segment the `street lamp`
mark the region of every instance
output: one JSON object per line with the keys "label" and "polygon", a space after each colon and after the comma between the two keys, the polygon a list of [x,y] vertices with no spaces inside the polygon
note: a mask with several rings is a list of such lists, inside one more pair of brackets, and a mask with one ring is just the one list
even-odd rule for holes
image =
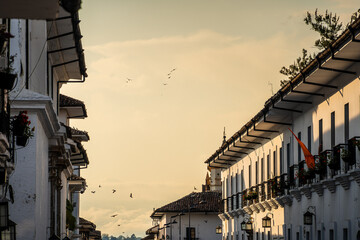
{"label": "street lamp", "polygon": [[[193,209],[198,206],[201,205],[206,204],[206,201],[202,200],[200,202],[192,206],[188,205],[189,221],[189,225],[187,233],[187,238],[188,240],[192,240],[193,239],[191,235],[192,235],[191,232],[190,216],[191,209]],[[194,233],[195,235],[195,232]],[[195,236],[194,237],[195,239]]]}

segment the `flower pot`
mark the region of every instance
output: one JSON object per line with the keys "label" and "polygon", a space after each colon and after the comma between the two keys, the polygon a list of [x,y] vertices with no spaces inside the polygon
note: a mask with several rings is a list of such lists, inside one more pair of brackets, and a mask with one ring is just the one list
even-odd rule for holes
{"label": "flower pot", "polygon": [[0,72],[0,89],[3,89],[12,90],[14,83],[15,80],[17,75],[16,74],[12,74],[3,72]]}
{"label": "flower pot", "polygon": [[14,121],[13,124],[13,132],[14,136],[23,136],[25,131],[25,125],[22,124],[18,121]]}
{"label": "flower pot", "polygon": [[16,143],[18,146],[22,146],[25,147],[28,141],[28,138],[30,137],[24,136],[17,136],[16,139]]}

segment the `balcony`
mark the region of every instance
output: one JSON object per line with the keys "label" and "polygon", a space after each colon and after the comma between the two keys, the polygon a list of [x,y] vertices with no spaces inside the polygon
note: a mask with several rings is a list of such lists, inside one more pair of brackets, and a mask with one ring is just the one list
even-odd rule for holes
{"label": "balcony", "polygon": [[319,154],[314,156],[315,160],[315,169],[311,170],[307,169],[305,161],[289,167],[289,172],[273,178],[251,187],[231,196],[224,200],[224,209],[230,212],[232,216],[235,211],[238,214],[248,213],[269,211],[280,207],[291,206],[294,198],[299,202],[304,195],[307,199],[311,199],[314,192],[319,196],[323,196],[323,190],[328,189],[331,193],[335,193],[338,184],[345,190],[349,190],[351,181],[355,181],[360,187],[360,137],[354,137],[345,144],[340,144],[330,149],[324,151]]}

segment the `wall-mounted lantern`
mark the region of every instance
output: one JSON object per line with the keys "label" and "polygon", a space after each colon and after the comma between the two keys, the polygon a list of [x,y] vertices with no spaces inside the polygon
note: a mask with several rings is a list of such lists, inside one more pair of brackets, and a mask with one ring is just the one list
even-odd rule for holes
{"label": "wall-mounted lantern", "polygon": [[241,224],[241,230],[244,231],[252,231],[252,222],[250,221],[246,221],[248,222],[243,221]]}
{"label": "wall-mounted lantern", "polygon": [[262,227],[265,228],[271,228],[271,218],[267,216],[266,215],[263,219],[262,217]]}
{"label": "wall-mounted lantern", "polygon": [[0,229],[4,229],[8,227],[9,220],[8,217],[9,217],[8,210],[8,202],[0,202]]}
{"label": "wall-mounted lantern", "polygon": [[314,214],[308,211],[306,212],[305,213],[303,217],[304,217],[304,225],[312,225],[313,223],[312,218]]}
{"label": "wall-mounted lantern", "polygon": [[9,219],[8,222],[8,228],[5,229],[1,231],[1,239],[6,240],[16,240],[16,223],[15,223]]}
{"label": "wall-mounted lantern", "polygon": [[219,226],[217,227],[216,228],[216,234],[221,234],[222,232],[222,228],[223,227]]}

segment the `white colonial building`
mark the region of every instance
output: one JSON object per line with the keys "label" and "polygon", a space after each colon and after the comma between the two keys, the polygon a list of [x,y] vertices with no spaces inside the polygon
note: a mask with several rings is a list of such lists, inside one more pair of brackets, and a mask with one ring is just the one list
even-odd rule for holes
{"label": "white colonial building", "polygon": [[[8,101],[8,108],[2,108],[2,112],[10,110],[11,118],[8,131],[0,131],[8,135],[8,144],[4,139],[5,150],[0,147],[1,153],[1,159],[7,160],[1,167],[5,166],[8,173],[5,177],[5,181],[0,183],[1,187],[0,210],[0,239],[36,240],[73,238],[79,240],[79,211],[80,199],[79,194],[86,190],[86,180],[80,176],[81,172],[89,163],[87,155],[82,142],[90,140],[87,132],[78,130],[70,127],[70,119],[87,117],[86,109],[83,102],[60,94],[61,84],[74,83],[78,84],[84,82],[87,76],[82,45],[78,11],[82,2],[78,0],[43,0],[25,1],[18,1],[6,1],[1,7],[0,16],[4,29],[12,35],[5,51],[1,58],[0,66],[8,66],[13,58],[12,66],[16,79],[12,87],[5,91],[1,89],[1,94],[5,97],[2,106]],[[15,123],[20,115],[27,116],[29,121],[29,131],[19,130],[19,124]],[[1,86],[5,79],[0,75]]]}
{"label": "white colonial building", "polygon": [[[329,240],[353,240],[360,239],[360,93],[360,19],[356,20],[330,47],[322,52],[296,77],[283,87],[265,103],[264,108],[229,139],[206,162],[210,167],[222,169],[222,179],[224,212],[218,215],[222,219],[223,239],[231,240],[246,239]],[[304,155],[297,141],[290,130],[305,144],[315,158],[316,167],[310,170],[306,165]]]}

